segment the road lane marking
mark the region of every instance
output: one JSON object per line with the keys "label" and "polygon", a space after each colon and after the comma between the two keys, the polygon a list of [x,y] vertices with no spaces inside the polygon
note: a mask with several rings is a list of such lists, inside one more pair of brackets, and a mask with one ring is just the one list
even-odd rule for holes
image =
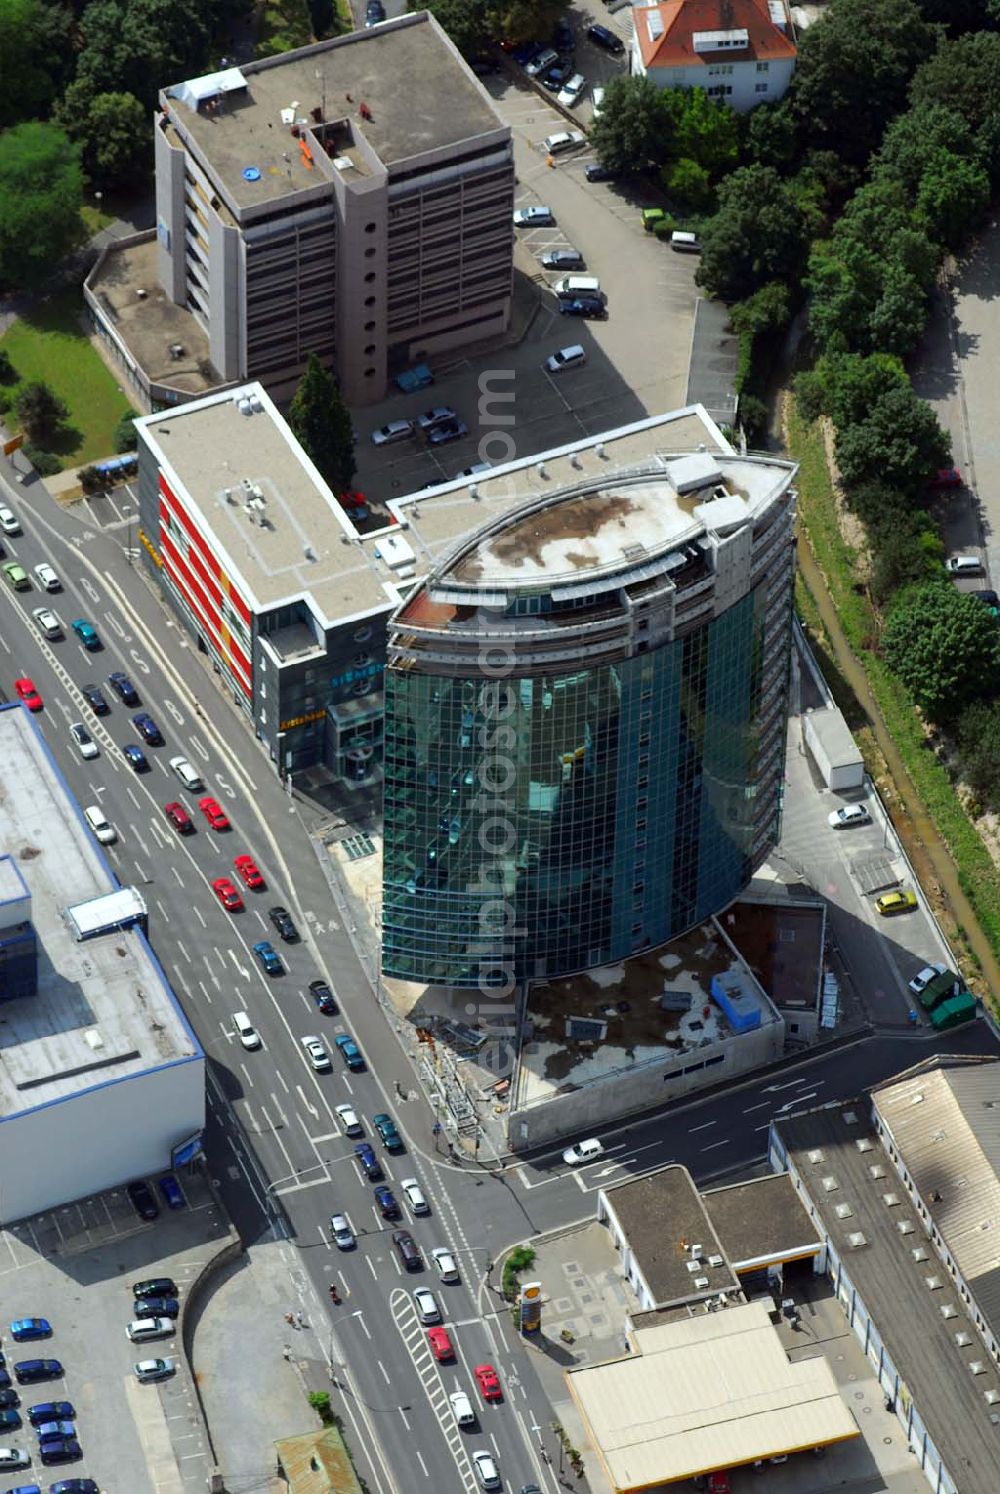
{"label": "road lane marking", "polygon": [[719,1147],[731,1144],[730,1140],[728,1138],[709,1145],[700,1149],[702,1153],[715,1149]]}
{"label": "road lane marking", "polygon": [[361,1310],[355,1310],[352,1315],[352,1316],[356,1318],[364,1331],[369,1341],[371,1341],[372,1336],[364,1320],[363,1315]]}
{"label": "road lane marking", "polygon": [[717,1123],[715,1119],[713,1119],[695,1127],[689,1128],[689,1134],[694,1134],[699,1131],[709,1128]]}
{"label": "road lane marking", "polygon": [[762,1108],[769,1108],[773,1102],[769,1101],[765,1101],[747,1108],[742,1112],[745,1114],[749,1114]]}

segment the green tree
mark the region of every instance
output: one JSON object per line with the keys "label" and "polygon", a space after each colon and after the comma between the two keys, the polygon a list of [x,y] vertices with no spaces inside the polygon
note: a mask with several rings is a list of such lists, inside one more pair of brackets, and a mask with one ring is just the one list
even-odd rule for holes
{"label": "green tree", "polygon": [[134,412],[130,411],[121,417],[116,425],[113,438],[113,445],[116,453],[125,453],[137,450],[138,440],[134,423],[136,417]]}
{"label": "green tree", "polygon": [[336,14],[336,8],[333,0],[308,0],[308,8],[313,35],[318,39],[326,38],[331,32]]}
{"label": "green tree", "polygon": [[1000,679],[1000,629],[988,610],[973,594],[962,592],[943,579],[908,587],[899,593],[890,612],[883,639],[884,656],[920,708],[934,721],[944,722],[955,719],[970,702],[995,692]]}
{"label": "green tree", "polygon": [[565,16],[569,7],[569,0],[488,0],[485,7],[487,36],[517,42],[533,40],[548,40],[557,22]]}
{"label": "green tree", "polygon": [[474,56],[482,51],[490,39],[485,0],[425,0],[410,0],[409,9],[415,11],[427,9],[432,13],[458,49],[467,56]]}
{"label": "green tree", "polygon": [[58,109],[58,120],[68,135],[80,145],[84,168],[92,186],[102,189],[139,186],[142,175],[152,167],[152,136],[149,110],[131,93],[95,93],[85,80],[76,80],[70,84]]}
{"label": "green tree", "polygon": [[955,738],[962,765],[962,773],[979,800],[992,810],[1000,809],[1000,702],[983,702],[977,701],[965,707],[955,724]]}
{"label": "green tree", "polygon": [[915,0],[832,0],[820,26],[811,26],[799,37],[796,68],[788,96],[800,126],[817,146],[828,146],[856,165],[863,165],[878,144],[888,122],[906,106],[908,84],[917,67],[934,53],[939,34],[935,27],[924,21]]}
{"label": "green tree", "polygon": [[50,447],[56,442],[69,413],[67,407],[44,382],[37,381],[22,385],[14,399],[14,408],[22,429],[31,442],[40,447]]}
{"label": "green tree", "polygon": [[600,115],[591,127],[591,143],[601,164],[621,176],[641,173],[652,163],[661,167],[672,154],[674,102],[670,91],[660,89],[647,77],[618,75],[608,82]]}
{"label": "green tree", "polygon": [[3,63],[3,85],[0,89],[0,128],[47,114],[65,81],[71,76],[74,60],[71,10],[42,0],[0,0],[0,57]]}
{"label": "green tree", "polygon": [[925,21],[944,27],[950,35],[957,36],[967,32],[987,29],[997,24],[996,0],[916,0]]}
{"label": "green tree", "polygon": [[805,221],[789,186],[773,168],[757,165],[738,169],[723,180],[718,189],[718,211],[701,229],[701,261],[695,279],[712,294],[727,300],[740,300],[750,295],[764,283],[775,280],[797,280],[806,257],[807,242]]}
{"label": "green tree", "polygon": [[749,298],[733,306],[731,314],[732,325],[738,333],[754,337],[785,329],[791,321],[792,311],[791,291],[786,283],[772,282],[761,287]]}
{"label": "green tree", "polygon": [[928,580],[940,576],[944,548],[936,535],[904,517],[872,536],[871,590],[877,602],[884,607],[897,591],[910,584]]}
{"label": "green tree", "polygon": [[158,89],[197,74],[208,61],[212,10],[195,0],[90,0],[81,18],[80,28],[84,45],[78,61],[77,78],[88,84],[94,94],[131,93],[149,110],[155,105]]}
{"label": "green tree", "polygon": [[943,43],[918,69],[913,78],[910,98],[913,104],[936,104],[946,100],[949,109],[961,113],[974,132],[1000,112],[1000,35],[995,31],[982,31]]}
{"label": "green tree", "polygon": [[783,171],[791,169],[798,157],[800,148],[799,123],[790,101],[786,98],[776,102],[757,105],[746,118],[745,149],[749,162],[773,167]]}
{"label": "green tree", "polygon": [[736,113],[721,101],[711,98],[701,87],[671,91],[669,104],[678,106],[673,112],[673,150],[677,159],[686,158],[698,163],[712,180],[716,180],[737,166],[740,149],[740,121]]}
{"label": "green tree", "polygon": [[0,288],[17,289],[38,285],[47,277],[54,263],[78,241],[83,231],[80,216],[82,180],[78,148],[71,143],[62,131],[46,123],[29,122],[0,133]]}
{"label": "green tree", "polygon": [[976,160],[955,156],[943,150],[924,172],[917,197],[917,217],[930,237],[952,249],[958,249],[980,225],[990,204],[991,186],[989,172]]}
{"label": "green tree", "polygon": [[975,154],[973,131],[961,112],[938,102],[920,102],[896,118],[887,130],[881,147],[872,163],[873,174],[890,176],[902,184],[911,193],[915,193],[926,170],[944,152],[957,156],[970,156]]}
{"label": "green tree", "polygon": [[697,162],[689,158],[683,158],[665,167],[662,173],[663,186],[673,204],[685,211],[697,214],[709,212],[714,202],[715,195],[708,172]]}
{"label": "green tree", "polygon": [[336,494],[350,489],[356,469],[351,417],[340,395],[335,379],[324,368],[315,354],[311,354],[289,409],[289,425],[306,452]]}
{"label": "green tree", "polygon": [[862,421],[837,430],[836,457],[843,480],[848,487],[878,480],[913,494],[923,492],[929,474],[948,464],[950,457],[949,441],[930,406],[907,385],[891,388],[873,402]]}
{"label": "green tree", "polygon": [[902,362],[894,356],[883,354],[864,356],[852,353],[823,355],[812,369],[798,376],[795,383],[796,394],[802,402],[808,418],[815,418],[820,413],[829,415],[839,428],[863,421],[872,405],[885,394],[896,388],[910,388],[909,380]]}

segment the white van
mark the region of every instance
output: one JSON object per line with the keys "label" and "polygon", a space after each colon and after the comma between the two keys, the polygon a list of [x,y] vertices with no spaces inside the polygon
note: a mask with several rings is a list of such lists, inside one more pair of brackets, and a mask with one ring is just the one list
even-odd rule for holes
{"label": "white van", "polygon": [[85,820],[99,842],[106,845],[115,843],[117,839],[117,833],[115,829],[98,806],[89,806],[84,809]]}
{"label": "white van", "polygon": [[554,282],[552,288],[557,297],[574,299],[580,296],[601,296],[601,286],[598,277],[579,275],[568,275]]}
{"label": "white van", "polygon": [[191,792],[203,790],[204,786],[203,780],[186,758],[182,756],[175,756],[170,759],[170,766],[184,787]]}
{"label": "white van", "polygon": [[449,1401],[456,1421],[459,1427],[476,1426],[476,1417],[468,1395],[462,1391],[455,1391],[449,1395]]}
{"label": "white van", "polygon": [[982,560],[977,556],[970,554],[963,554],[950,557],[945,561],[946,570],[953,576],[972,575],[980,574],[984,569]]}
{"label": "white van", "polygon": [[699,253],[700,245],[696,234],[686,231],[673,231],[670,240],[671,248],[677,251]]}
{"label": "white van", "polygon": [[233,1014],[233,1027],[243,1046],[248,1050],[252,1051],[261,1047],[261,1039],[245,1011],[239,1011]]}

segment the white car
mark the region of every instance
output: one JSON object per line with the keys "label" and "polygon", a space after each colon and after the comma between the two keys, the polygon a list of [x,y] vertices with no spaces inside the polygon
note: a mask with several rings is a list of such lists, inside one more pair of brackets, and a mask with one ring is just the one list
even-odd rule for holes
{"label": "white car", "polygon": [[449,1401],[456,1421],[459,1427],[472,1426],[476,1425],[476,1417],[470,1399],[464,1391],[455,1391],[449,1395]]}
{"label": "white car", "polygon": [[105,845],[115,844],[117,837],[117,833],[114,827],[97,805],[85,807],[84,812],[85,820],[99,842]]}
{"label": "white car", "polygon": [[586,87],[586,78],[581,74],[576,74],[571,77],[557,94],[557,102],[565,107],[573,107],[578,103]]}
{"label": "white car", "polygon": [[302,1037],[301,1041],[313,1069],[319,1072],[329,1071],[332,1067],[330,1058],[324,1045],[315,1035]]}
{"label": "white car", "polygon": [[82,758],[89,760],[95,758],[99,755],[99,748],[90,735],[83,723],[77,722],[70,725],[70,733],[77,746]]}
{"label": "white car", "polygon": [[61,582],[53,567],[46,562],[41,562],[34,567],[34,574],[40,586],[46,591],[53,592],[61,590]]}
{"label": "white car", "polygon": [[402,1179],[400,1185],[414,1215],[426,1215],[430,1213],[430,1209],[416,1178]]}
{"label": "white car", "polygon": [[63,636],[62,624],[57,614],[49,608],[42,607],[33,609],[32,615],[39,630],[46,639],[56,639]]}
{"label": "white car", "polygon": [[31,1461],[30,1454],[20,1447],[0,1447],[0,1469],[18,1469],[30,1466]]}
{"label": "white car", "polygon": [[924,989],[937,975],[945,973],[947,968],[944,964],[936,963],[923,967],[908,983],[908,988],[914,995],[919,996]]}
{"label": "white car", "polygon": [[349,1137],[364,1136],[364,1129],[353,1107],[348,1104],[337,1104],[335,1109],[345,1133]]}
{"label": "white car", "polygon": [[438,1303],[432,1291],[422,1287],[414,1290],[413,1296],[418,1315],[423,1323],[436,1323],[440,1321],[441,1315]]}
{"label": "white car", "polygon": [[583,144],[585,138],[581,132],[576,130],[568,130],[556,132],[544,139],[543,147],[548,154],[556,154]]}
{"label": "white car", "polygon": [[343,1214],[338,1214],[331,1215],[330,1222],[330,1233],[336,1245],[342,1250],[349,1250],[355,1246],[355,1237],[347,1217]]}
{"label": "white car", "polygon": [[173,1358],[155,1358],[134,1363],[133,1371],[137,1379],[142,1383],[159,1380],[173,1375],[176,1367]]}
{"label": "white car", "polygon": [[481,1488],[485,1491],[501,1490],[502,1486],[496,1463],[492,1454],[484,1450],[480,1450],[472,1453],[472,1463]]}
{"label": "white car", "polygon": [[134,1320],[128,1324],[126,1331],[127,1337],[133,1342],[141,1342],[158,1338],[170,1336],[176,1331],[175,1321],[166,1317],[152,1317]]}
{"label": "white car", "polygon": [[595,86],[592,92],[592,115],[594,119],[598,118],[602,111],[605,93],[605,88],[602,86]]}
{"label": "white car", "polygon": [[184,787],[193,793],[204,789],[203,779],[184,756],[175,756],[169,759],[169,765]]}
{"label": "white car", "polygon": [[377,446],[382,446],[411,438],[414,434],[414,426],[411,420],[401,419],[389,423],[371,433],[371,442]]}
{"label": "white car", "polygon": [[586,353],[582,345],[572,345],[561,349],[547,358],[543,366],[546,372],[553,373],[561,372],[565,369],[583,365],[586,361]]}
{"label": "white car", "polygon": [[447,1283],[453,1283],[459,1281],[459,1274],[455,1260],[451,1251],[443,1246],[432,1249],[431,1254],[437,1267],[441,1280]]}
{"label": "white car", "polygon": [[21,533],[21,526],[19,521],[16,516],[10,508],[4,505],[0,505],[0,528],[5,533],[9,535],[15,535]]}
{"label": "white car", "polygon": [[566,1149],[563,1153],[563,1159],[566,1164],[573,1166],[594,1161],[603,1154],[604,1150],[602,1143],[596,1138],[588,1138]]}
{"label": "white car", "polygon": [[861,804],[847,805],[828,814],[828,823],[831,828],[840,829],[870,823],[871,817],[866,807]]}

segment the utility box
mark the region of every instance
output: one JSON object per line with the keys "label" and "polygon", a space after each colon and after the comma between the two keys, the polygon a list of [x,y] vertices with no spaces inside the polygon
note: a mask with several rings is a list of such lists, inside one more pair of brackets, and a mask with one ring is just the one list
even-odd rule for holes
{"label": "utility box", "polygon": [[803,718],[805,743],[828,788],[836,793],[864,787],[864,761],[840,711],[833,707],[807,712]]}

